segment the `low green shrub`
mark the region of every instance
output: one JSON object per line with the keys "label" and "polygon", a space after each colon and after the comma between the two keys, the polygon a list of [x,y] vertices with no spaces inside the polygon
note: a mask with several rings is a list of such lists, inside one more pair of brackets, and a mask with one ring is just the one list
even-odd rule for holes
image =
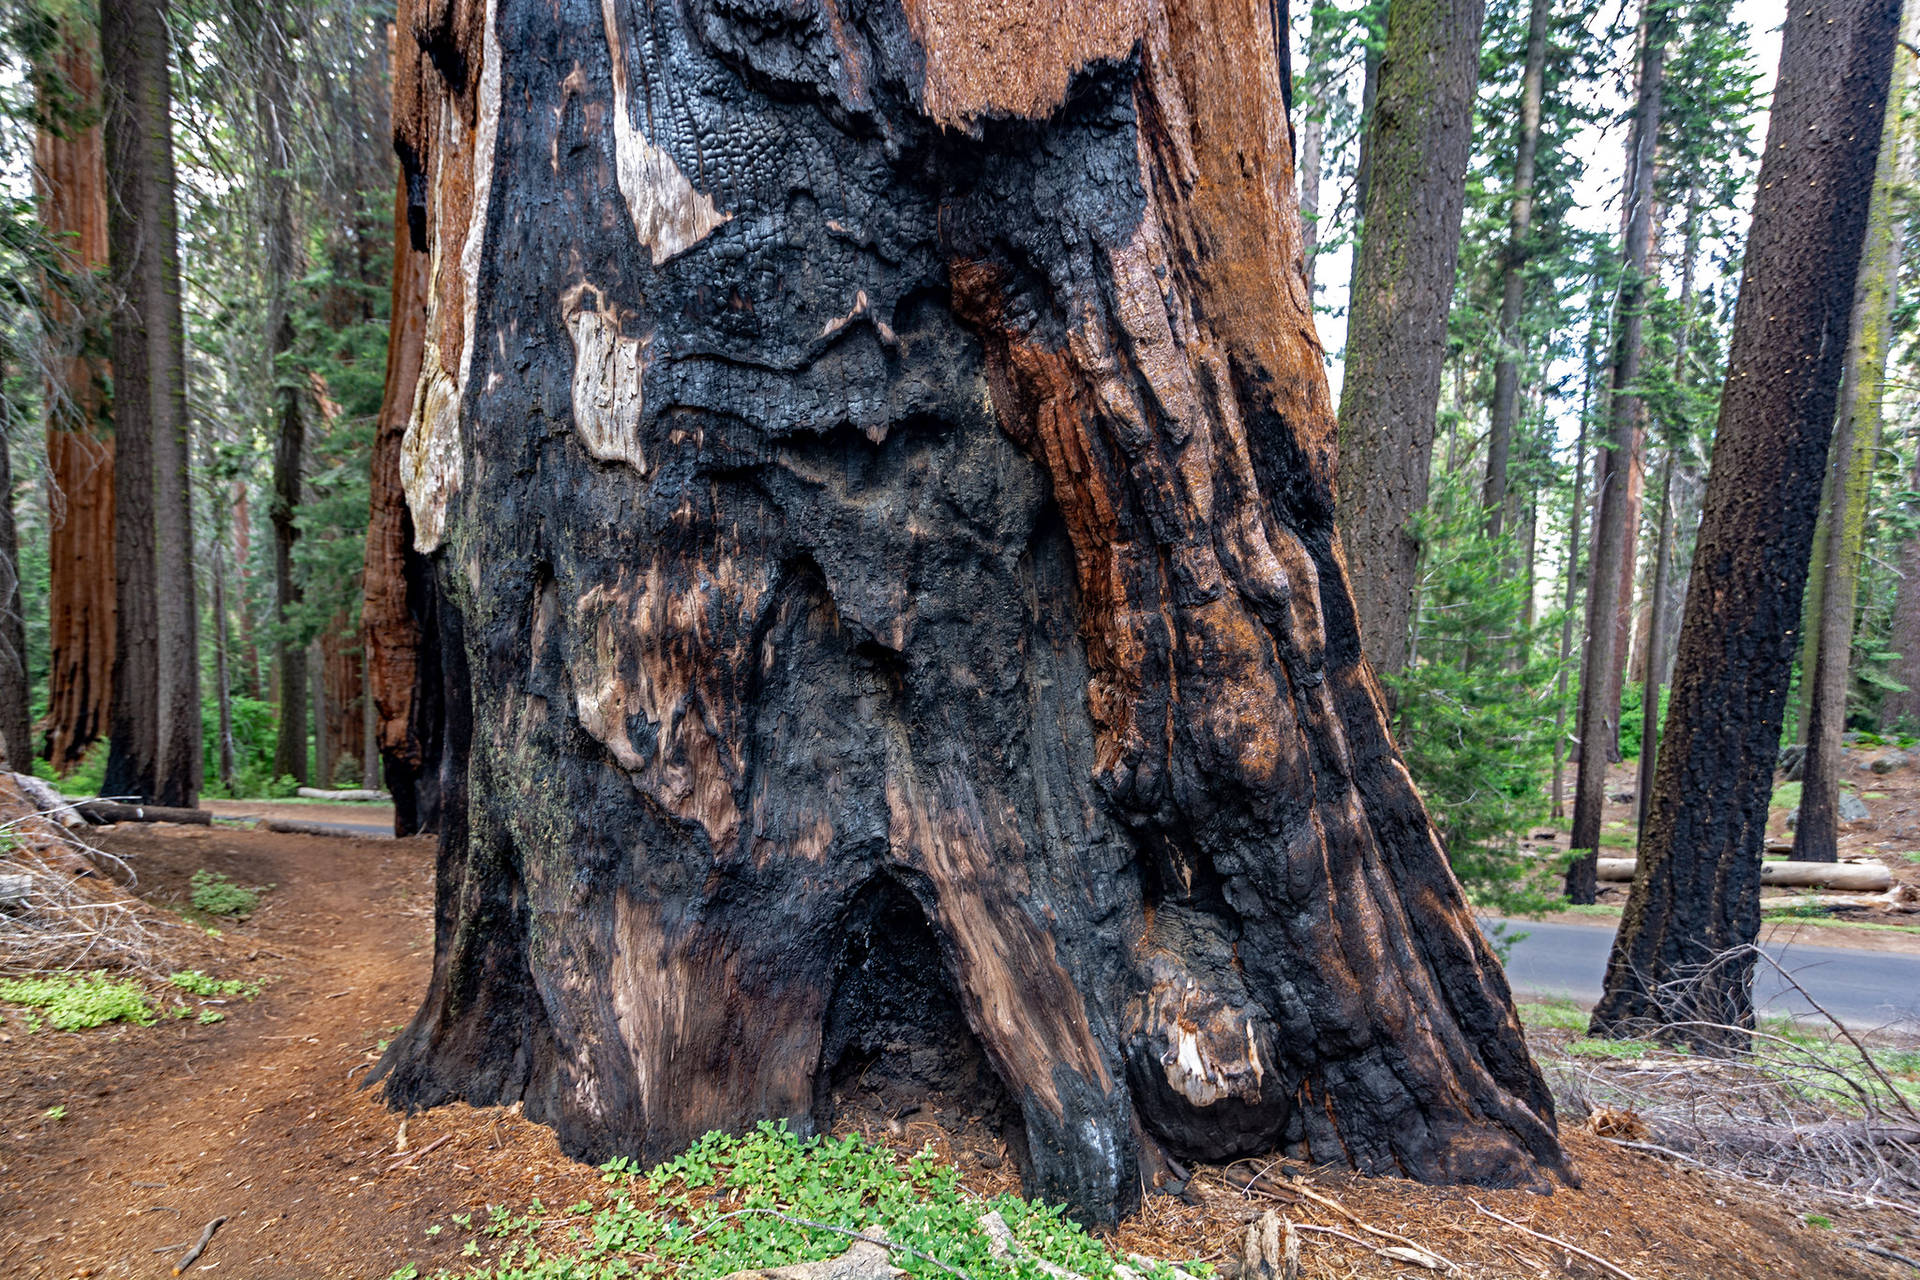
{"label": "low green shrub", "polygon": [[228,876],[202,868],[193,872],[190,883],[190,900],[196,909],[211,915],[240,916],[249,914],[258,907],[259,893],[236,884]]}
{"label": "low green shrub", "polygon": [[148,997],[139,984],[97,973],[66,973],[30,978],[0,980],[0,1000],[40,1009],[48,1025],[60,1030],[82,1030],[118,1020],[147,1026],[154,1021]]}

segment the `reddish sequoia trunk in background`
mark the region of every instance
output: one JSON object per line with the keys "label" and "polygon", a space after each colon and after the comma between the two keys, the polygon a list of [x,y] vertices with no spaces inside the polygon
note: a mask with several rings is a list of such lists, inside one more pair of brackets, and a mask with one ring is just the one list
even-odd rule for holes
{"label": "reddish sequoia trunk in background", "polygon": [[1701,1025],[1752,1026],[1752,945],[1758,936],[1761,855],[1797,625],[1829,448],[1901,7],[1900,0],[1803,0],[1787,9],[1778,78],[1746,252],[1708,485],[1649,812],[1639,840],[1638,867],[1592,1024],[1595,1034],[1640,1035],[1650,1023],[1702,1048],[1740,1047],[1747,1036]]}
{"label": "reddish sequoia trunk in background", "polygon": [[[115,631],[113,456],[111,437],[104,438],[106,365],[95,317],[82,317],[58,292],[50,292],[49,303],[61,346],[52,363],[58,381],[47,388],[49,427],[46,437],[49,528],[49,680],[47,713],[42,723],[42,753],[59,773],[77,767],[89,746],[107,731]],[[57,59],[40,75],[54,78],[64,111],[54,113],[56,128],[41,127],[35,138],[35,178],[40,218],[50,234],[59,237],[75,271],[103,270],[108,260],[106,189],[100,127],[85,115],[98,110],[100,98],[93,33],[66,23]]]}
{"label": "reddish sequoia trunk in background", "polygon": [[836,1086],[914,1079],[1001,1097],[1032,1191],[1106,1221],[1135,1203],[1161,1149],[1211,1157],[1265,1150],[1423,1179],[1532,1186],[1570,1175],[1506,988],[1389,739],[1332,521],[1334,419],[1307,298],[1271,6],[1190,3],[804,6],[491,3],[401,13],[422,53],[399,82],[396,123],[433,269],[415,410],[400,455],[418,547],[434,557],[453,762],[441,848],[435,966],[426,1002],[379,1068],[395,1106],[520,1100],[577,1155],[661,1157],[709,1129],[831,1120]]}
{"label": "reddish sequoia trunk in background", "polygon": [[[374,704],[383,785],[394,796],[396,835],[439,831],[444,718],[433,575],[426,561],[413,547],[413,526],[401,480],[401,445],[413,408],[424,346],[429,256],[414,246],[414,235],[424,235],[424,223],[412,227],[404,173],[396,194],[396,235],[385,390],[372,451],[369,526],[367,534],[362,614],[368,689]],[[404,59],[396,67],[396,85],[413,64]]]}

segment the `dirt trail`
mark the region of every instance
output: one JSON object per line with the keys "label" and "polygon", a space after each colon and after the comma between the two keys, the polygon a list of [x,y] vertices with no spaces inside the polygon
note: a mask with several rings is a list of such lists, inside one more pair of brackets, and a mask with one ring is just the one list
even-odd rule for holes
{"label": "dirt trail", "polygon": [[[575,1222],[560,1207],[610,1199],[597,1171],[564,1158],[549,1131],[504,1110],[445,1107],[407,1122],[407,1165],[398,1149],[399,1118],[357,1085],[383,1039],[412,1013],[427,976],[431,950],[432,842],[310,837],[238,829],[119,827],[104,842],[135,865],[150,901],[183,903],[192,871],[205,866],[246,885],[273,885],[250,922],[224,930],[228,959],[216,976],[269,981],[257,1001],[225,1005],[226,1021],[27,1034],[17,1018],[0,1027],[0,1277],[163,1277],[212,1218],[229,1218],[191,1274],[267,1280],[283,1277],[385,1278],[409,1262],[425,1273],[461,1265],[466,1246],[496,1258],[499,1247],[450,1221],[458,1213],[484,1225],[490,1204],[522,1212],[537,1196],[550,1210],[544,1243],[560,1243]],[[1599,1270],[1479,1216],[1472,1200],[1621,1262],[1642,1280],[1894,1276],[1894,1267],[1835,1245],[1837,1232],[1810,1229],[1785,1205],[1754,1201],[1752,1189],[1684,1172],[1586,1135],[1564,1124],[1586,1187],[1547,1198],[1318,1174],[1315,1181],[1363,1217],[1471,1262],[1471,1277],[1600,1275]],[[1227,1256],[1245,1221],[1274,1203],[1240,1191],[1246,1169],[1197,1169],[1187,1201],[1158,1196],[1121,1231],[1121,1244],[1167,1257]],[[902,1122],[850,1105],[840,1125],[906,1151],[931,1143],[980,1193],[1013,1189],[1018,1175],[991,1140],[936,1104]],[[1391,1275],[1397,1270],[1328,1237],[1313,1237],[1307,1276]],[[1311,1221],[1315,1207],[1299,1202],[1283,1212]]]}
{"label": "dirt trail", "polygon": [[[217,976],[268,981],[257,1001],[225,1005],[226,1021],[207,1027],[184,1022],[27,1036],[16,1018],[0,1029],[0,1269],[5,1276],[165,1276],[209,1220],[229,1216],[194,1272],[241,1277],[387,1276],[405,1263],[454,1265],[462,1232],[424,1233],[451,1214],[543,1195],[550,1200],[601,1188],[595,1171],[562,1158],[548,1131],[508,1115],[455,1107],[411,1119],[407,1148],[416,1153],[446,1134],[453,1139],[392,1173],[399,1119],[356,1084],[381,1040],[413,1013],[431,961],[431,841],[358,840],[157,826],[115,829],[103,843],[132,861],[151,900],[180,901],[192,871],[205,866],[247,885],[274,884],[250,922],[225,930],[234,961]],[[64,1120],[45,1118],[53,1107],[66,1107]]]}

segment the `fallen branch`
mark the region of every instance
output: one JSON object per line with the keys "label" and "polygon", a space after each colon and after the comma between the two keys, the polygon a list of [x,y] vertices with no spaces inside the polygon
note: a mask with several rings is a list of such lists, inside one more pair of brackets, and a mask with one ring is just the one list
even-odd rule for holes
{"label": "fallen branch", "polygon": [[361,839],[384,839],[392,836],[383,836],[348,825],[273,818],[266,818],[259,821],[260,827],[274,833]]}
{"label": "fallen branch", "polygon": [[1486,1208],[1477,1201],[1470,1199],[1470,1203],[1481,1213],[1542,1241],[1558,1246],[1599,1266],[1625,1280],[1639,1280],[1633,1274],[1599,1256],[1557,1237],[1540,1232]]}
{"label": "fallen branch", "polygon": [[1912,1257],[1880,1246],[1864,1244],[1848,1241],[1842,1241],[1845,1246],[1883,1258],[1904,1264],[1920,1272],[1920,1261]]}
{"label": "fallen branch", "polygon": [[200,825],[212,825],[213,814],[208,810],[139,804],[132,804],[103,799],[88,799],[75,802],[71,807],[78,814],[92,823],[101,824],[128,822],[167,822]]}
{"label": "fallen branch", "polygon": [[358,789],[331,790],[309,787],[299,787],[296,794],[303,798],[341,802],[376,802],[391,801],[392,795],[376,790]]}
{"label": "fallen branch", "polygon": [[1459,1265],[1436,1254],[1406,1237],[1378,1228],[1364,1221],[1338,1202],[1329,1197],[1314,1191],[1301,1182],[1288,1183],[1288,1189],[1295,1191],[1309,1199],[1340,1214],[1362,1230],[1438,1260],[1451,1272],[1461,1271]]}
{"label": "fallen branch", "polygon": [[406,1153],[383,1169],[383,1174],[394,1172],[410,1164],[450,1141],[454,1135],[448,1134],[413,1152]]}
{"label": "fallen branch", "polygon": [[1418,1266],[1428,1270],[1443,1270],[1448,1268],[1441,1259],[1425,1250],[1414,1247],[1392,1246],[1381,1248],[1339,1229],[1311,1224],[1296,1224],[1291,1228],[1296,1231],[1327,1235],[1339,1238],[1378,1256],[1391,1260]]}
{"label": "fallen branch", "polygon": [[216,1232],[229,1219],[225,1214],[211,1220],[204,1228],[198,1239],[188,1251],[172,1269],[172,1274],[177,1277],[190,1267],[202,1256]]}

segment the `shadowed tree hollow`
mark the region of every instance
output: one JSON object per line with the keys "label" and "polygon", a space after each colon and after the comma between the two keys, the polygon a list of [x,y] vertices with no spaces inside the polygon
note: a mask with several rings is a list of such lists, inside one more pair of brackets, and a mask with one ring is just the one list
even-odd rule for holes
{"label": "shadowed tree hollow", "polygon": [[448,752],[432,987],[380,1068],[395,1106],[522,1100],[576,1155],[664,1157],[703,1132],[773,1117],[828,1124],[840,1075],[880,1056],[971,1058],[1003,1100],[1031,1189],[1104,1221],[1131,1207],[1162,1150],[1210,1158],[1267,1149],[1429,1180],[1543,1187],[1572,1177],[1506,989],[1384,727],[1380,691],[1362,658],[1330,492],[1335,424],[1300,269],[1301,240],[1271,7],[1196,3],[866,4],[460,2],[402,9],[395,120],[414,248],[431,255],[417,383],[399,462],[416,548],[433,559]]}

